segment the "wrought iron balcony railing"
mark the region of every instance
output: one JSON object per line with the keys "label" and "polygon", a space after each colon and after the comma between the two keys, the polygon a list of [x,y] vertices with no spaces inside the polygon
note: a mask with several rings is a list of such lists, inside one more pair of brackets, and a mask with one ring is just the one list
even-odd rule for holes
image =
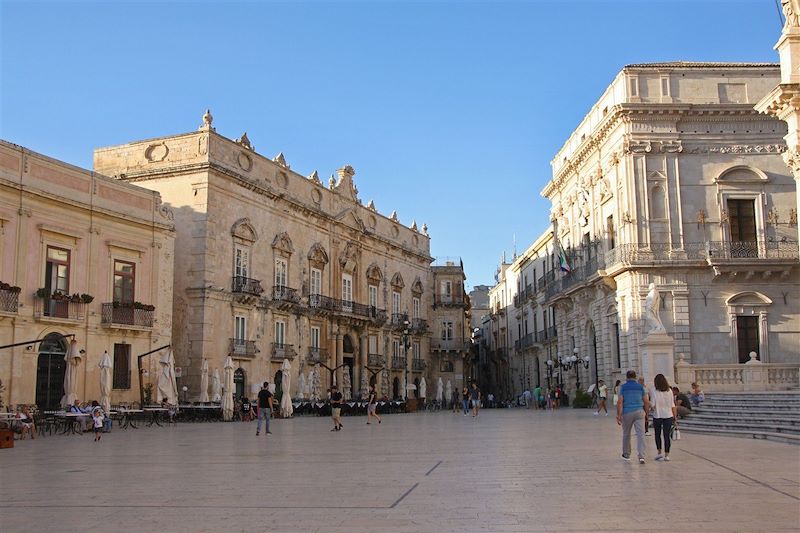
{"label": "wrought iron balcony railing", "polygon": [[399,369],[404,369],[406,365],[406,360],[404,357],[396,356],[392,356],[391,365],[392,369],[398,370]]}
{"label": "wrought iron balcony railing", "polygon": [[234,276],[232,279],[232,292],[235,293],[249,294],[255,296],[259,296],[264,292],[260,280],[239,276]]}
{"label": "wrought iron balcony railing", "polygon": [[18,309],[18,303],[19,291],[15,289],[16,290],[0,290],[0,312],[12,313],[16,313]]}
{"label": "wrought iron balcony railing", "polygon": [[463,294],[434,294],[434,307],[439,306],[461,306],[465,304],[465,299]]}
{"label": "wrought iron balcony railing", "polygon": [[118,302],[102,303],[101,314],[101,323],[104,325],[126,325],[140,327],[153,327],[155,310],[150,306],[146,309],[133,307],[133,304],[122,303]]}
{"label": "wrought iron balcony railing", "polygon": [[86,305],[83,301],[73,301],[69,299],[58,299],[35,297],[34,302],[34,315],[37,319],[43,317],[56,319],[79,320],[84,320]]}
{"label": "wrought iron balcony railing", "polygon": [[309,308],[313,310],[331,312],[331,313],[351,315],[368,319],[376,323],[381,324],[386,321],[386,311],[375,307],[345,300],[341,300],[318,294],[311,294],[309,297]]}
{"label": "wrought iron balcony railing", "polygon": [[300,299],[299,295],[296,289],[284,286],[272,286],[272,300],[274,301],[290,303],[299,303]]}
{"label": "wrought iron balcony railing", "polygon": [[386,366],[386,356],[379,354],[368,354],[368,367],[379,368]]}
{"label": "wrought iron balcony railing", "polygon": [[397,330],[404,330],[407,326],[410,330],[410,323],[407,314],[403,313],[392,313],[391,318],[391,325],[392,329]]}
{"label": "wrought iron balcony railing", "polygon": [[276,360],[282,361],[284,359],[293,359],[296,355],[293,345],[289,344],[281,343],[272,343],[271,359]]}
{"label": "wrought iron balcony railing", "polygon": [[771,241],[713,241],[689,243],[643,243],[621,244],[605,253],[603,263],[607,270],[617,264],[628,265],[640,262],[687,260],[692,261],[706,261],[712,264],[721,260],[725,260],[747,262],[758,259],[781,260],[797,260],[800,256],[797,242],[782,239]]}
{"label": "wrought iron balcony railing", "polygon": [[411,322],[411,332],[415,334],[425,334],[428,330],[428,324],[426,320],[419,318],[414,318]]}
{"label": "wrought iron balcony railing", "polygon": [[426,361],[421,359],[415,358],[413,359],[412,360],[412,370],[415,371],[424,371],[426,367]]}
{"label": "wrought iron balcony railing", "polygon": [[255,341],[233,338],[229,338],[229,350],[232,356],[238,358],[254,358],[260,351],[257,347]]}
{"label": "wrought iron balcony railing", "polygon": [[323,363],[327,362],[329,357],[328,353],[328,349],[324,348],[314,347],[309,347],[307,360],[310,364]]}

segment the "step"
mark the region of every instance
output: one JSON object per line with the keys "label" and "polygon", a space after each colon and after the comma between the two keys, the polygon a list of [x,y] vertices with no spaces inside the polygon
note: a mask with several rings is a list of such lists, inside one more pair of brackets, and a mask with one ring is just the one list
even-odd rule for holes
{"label": "step", "polygon": [[774,433],[767,431],[753,431],[731,430],[703,428],[693,428],[688,426],[684,429],[683,427],[680,428],[682,432],[693,433],[710,434],[748,438],[758,439],[762,439],[791,444],[800,445],[800,435],[795,435],[778,433]]}
{"label": "step", "polygon": [[695,412],[691,414],[689,418],[695,420],[707,420],[753,422],[768,424],[790,425],[792,426],[796,425],[800,426],[800,417],[792,416],[786,416],[784,417],[775,415],[769,416],[759,415],[753,416],[749,414],[740,414],[722,415],[718,413]]}
{"label": "step", "polygon": [[722,410],[752,410],[775,411],[789,411],[800,412],[800,405],[798,406],[778,403],[776,404],[740,403],[716,404],[708,402],[704,402],[699,407],[693,407],[693,409]]}
{"label": "step", "polygon": [[679,422],[679,428],[690,427],[696,428],[699,427],[713,429],[727,429],[749,431],[766,431],[774,433],[800,435],[800,427],[795,427],[783,425],[761,424],[752,424],[744,422],[740,423],[732,422],[713,422],[684,419]]}

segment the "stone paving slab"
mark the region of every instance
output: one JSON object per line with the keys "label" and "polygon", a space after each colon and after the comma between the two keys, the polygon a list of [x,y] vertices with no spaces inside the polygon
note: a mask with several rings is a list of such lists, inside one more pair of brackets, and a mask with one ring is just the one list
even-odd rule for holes
{"label": "stone paving slab", "polygon": [[364,417],[346,417],[342,432],[331,433],[329,419],[305,418],[273,421],[273,435],[255,437],[255,423],[182,424],[166,428],[116,429],[96,445],[90,436],[50,436],[32,441],[17,441],[14,449],[0,451],[0,531],[155,531],[398,532],[670,531],[797,531],[800,527],[800,447],[772,442],[693,434],[674,444],[671,463],[654,462],[654,437],[648,437],[648,464],[625,463],[620,457],[620,431],[612,417],[592,417],[590,411],[566,409],[555,412],[515,410],[483,410],[478,419],[445,413],[385,416],[383,424],[365,425]]}

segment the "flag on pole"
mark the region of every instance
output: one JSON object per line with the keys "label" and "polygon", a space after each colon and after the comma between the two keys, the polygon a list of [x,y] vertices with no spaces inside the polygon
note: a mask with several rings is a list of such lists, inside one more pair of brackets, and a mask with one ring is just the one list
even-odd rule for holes
{"label": "flag on pole", "polygon": [[569,264],[567,257],[559,242],[559,254],[558,256],[560,269],[564,272],[568,273],[572,272],[572,268]]}

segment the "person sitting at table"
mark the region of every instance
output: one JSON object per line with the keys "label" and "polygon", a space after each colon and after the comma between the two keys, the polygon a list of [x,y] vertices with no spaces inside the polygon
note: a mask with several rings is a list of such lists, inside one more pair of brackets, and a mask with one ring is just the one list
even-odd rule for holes
{"label": "person sitting at table", "polygon": [[87,416],[82,416],[76,417],[76,421],[79,425],[82,432],[89,431],[91,426],[91,409],[85,404],[81,404],[78,399],[75,399],[74,403],[69,407],[67,413],[84,414]]}
{"label": "person sitting at table", "polygon": [[27,405],[23,405],[20,411],[16,415],[17,423],[21,433],[21,439],[25,439],[26,435],[30,433],[32,439],[35,439],[35,424],[33,418]]}

